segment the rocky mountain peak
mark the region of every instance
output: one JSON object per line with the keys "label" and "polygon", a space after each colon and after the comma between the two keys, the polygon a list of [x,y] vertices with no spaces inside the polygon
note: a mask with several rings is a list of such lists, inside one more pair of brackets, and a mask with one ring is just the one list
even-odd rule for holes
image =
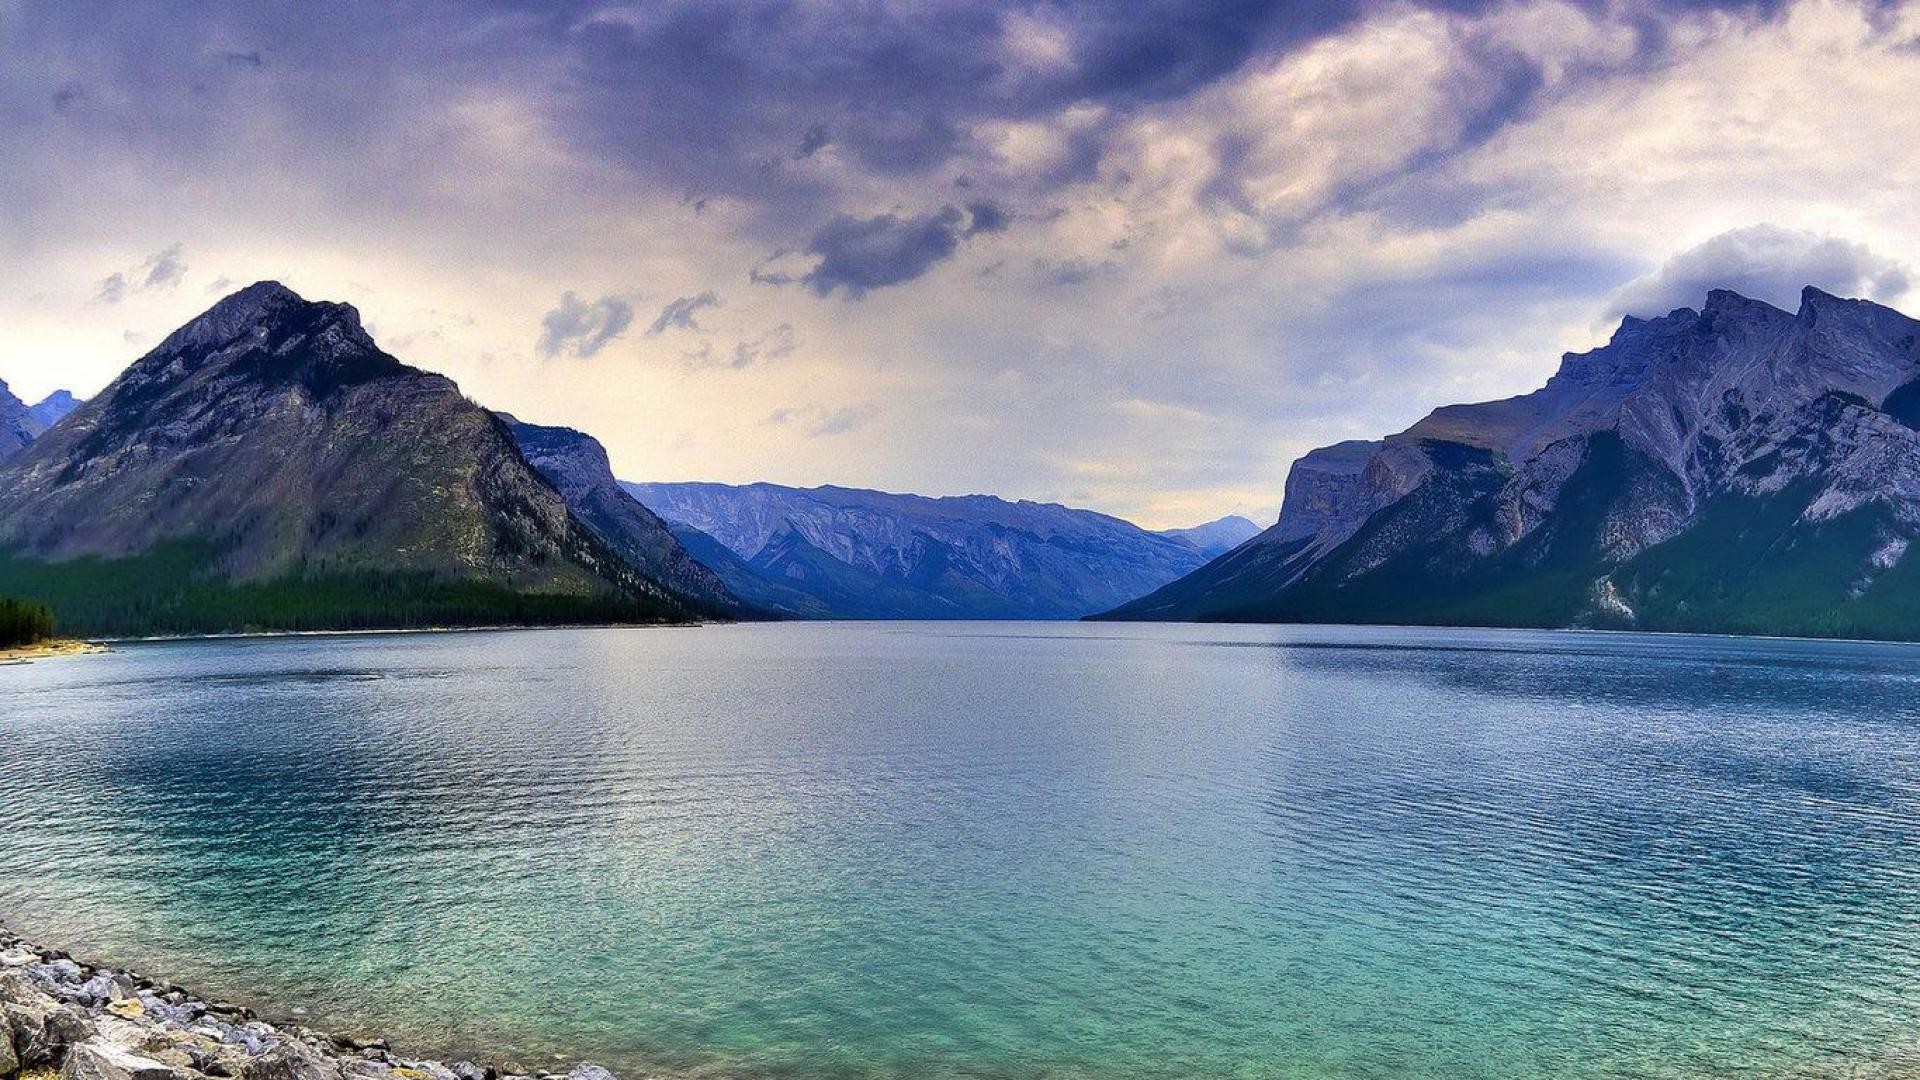
{"label": "rocky mountain peak", "polygon": [[0,380],[0,460],[8,457],[22,449],[39,434],[43,426],[34,421],[25,403],[14,395],[4,380]]}
{"label": "rocky mountain peak", "polygon": [[158,347],[130,367],[122,383],[138,394],[149,394],[216,371],[266,385],[301,384],[316,398],[348,385],[391,374],[418,374],[381,350],[363,327],[359,312],[351,304],[308,301],[278,282],[262,281],[227,296],[165,339]]}
{"label": "rocky mountain peak", "polygon": [[205,312],[182,326],[162,342],[157,351],[168,352],[213,348],[230,343],[251,331],[262,332],[286,311],[307,302],[296,293],[277,281],[268,280],[255,283],[224,297]]}
{"label": "rocky mountain peak", "polygon": [[43,427],[50,427],[78,407],[81,402],[69,391],[62,389],[53,392],[31,407],[28,412],[35,422]]}

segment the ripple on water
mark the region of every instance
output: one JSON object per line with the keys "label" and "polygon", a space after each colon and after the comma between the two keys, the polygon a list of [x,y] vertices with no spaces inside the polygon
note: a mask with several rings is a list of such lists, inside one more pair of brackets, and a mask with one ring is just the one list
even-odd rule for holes
{"label": "ripple on water", "polygon": [[0,725],[0,910],[34,934],[234,995],[309,1009],[317,1023],[402,1033],[426,1050],[586,1056],[635,1069],[814,1078],[1902,1075],[1920,1062],[1920,724],[1920,648],[1864,644],[1440,630],[851,624],[650,631],[566,631],[155,644],[0,673],[13,706]]}

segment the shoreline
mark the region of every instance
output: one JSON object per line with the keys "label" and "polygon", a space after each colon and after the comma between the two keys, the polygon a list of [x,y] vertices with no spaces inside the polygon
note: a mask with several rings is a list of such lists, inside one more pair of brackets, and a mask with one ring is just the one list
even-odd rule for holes
{"label": "shoreline", "polygon": [[411,1058],[395,1053],[385,1038],[362,1039],[323,1032],[293,1023],[270,1024],[246,1006],[200,998],[178,985],[129,970],[87,964],[62,951],[38,946],[0,922],[0,1080],[159,1080],[619,1080],[609,1069],[584,1061],[561,1073],[512,1065]]}
{"label": "shoreline", "polygon": [[74,656],[101,654],[112,651],[107,645],[97,641],[70,639],[58,639],[31,645],[0,649],[0,665],[14,665],[30,663],[37,660]]}

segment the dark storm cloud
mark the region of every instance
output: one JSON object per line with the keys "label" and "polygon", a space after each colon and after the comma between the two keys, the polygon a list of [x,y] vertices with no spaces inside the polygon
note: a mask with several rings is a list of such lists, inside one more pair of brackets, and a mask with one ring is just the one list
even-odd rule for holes
{"label": "dark storm cloud", "polygon": [[551,358],[567,354],[584,359],[594,356],[629,328],[635,314],[631,304],[615,296],[606,296],[591,302],[583,302],[572,291],[565,293],[559,305],[543,317],[541,334],[537,346],[540,355]]}
{"label": "dark storm cloud", "polygon": [[[1079,102],[1099,106],[1102,119],[1065,135],[1068,152],[1025,180],[1035,196],[1093,173],[1116,127],[1133,109],[1190,95],[1245,68],[1350,26],[1373,6],[1358,0],[1087,0],[999,5],[953,0],[900,5],[851,0],[663,0],[642,4],[476,0],[430,0],[402,7],[346,0],[322,20],[302,7],[202,0],[152,9],[93,0],[23,0],[14,47],[56,60],[51,69],[87,72],[87,83],[49,82],[38,94],[64,114],[118,102],[110,137],[129,139],[131,155],[160,152],[184,162],[215,152],[269,102],[274,124],[312,147],[359,145],[381,134],[397,158],[419,143],[393,131],[393,101],[474,87],[525,99],[568,144],[622,167],[636,182],[701,203],[718,195],[742,199],[752,213],[743,226],[772,246],[793,245],[828,221],[863,216],[845,194],[865,175],[928,186],[922,205],[936,205],[978,148],[971,133],[984,121],[1042,118]],[[1484,139],[1527,110],[1539,87],[1538,73],[1518,63],[1474,75],[1498,81],[1469,125],[1468,142]],[[1028,63],[1010,43],[1022,19],[1046,26],[1061,44],[1058,63]],[[1625,8],[1648,50],[1659,51],[1660,4]],[[336,184],[392,192],[376,171],[340,167]],[[1666,4],[1717,7],[1756,18],[1774,13],[1773,3]],[[1478,11],[1493,0],[1439,0],[1445,11]],[[1239,182],[1230,159],[1219,186],[1225,198]],[[431,173],[433,158],[416,162],[394,161],[393,168]]]}
{"label": "dark storm cloud", "polygon": [[645,332],[645,336],[656,337],[670,329],[701,330],[696,317],[702,309],[718,306],[720,302],[716,294],[710,290],[695,296],[680,297],[666,304]]}
{"label": "dark storm cloud", "polygon": [[[1005,229],[1006,215],[995,203],[977,203],[969,212],[949,205],[927,215],[903,216],[890,213],[867,218],[837,217],[820,230],[808,245],[807,252],[821,257],[817,265],[799,280],[821,297],[842,289],[849,299],[860,299],[870,290],[914,280],[957,252],[962,242],[976,235]],[[761,275],[761,280],[771,280],[772,275]]]}

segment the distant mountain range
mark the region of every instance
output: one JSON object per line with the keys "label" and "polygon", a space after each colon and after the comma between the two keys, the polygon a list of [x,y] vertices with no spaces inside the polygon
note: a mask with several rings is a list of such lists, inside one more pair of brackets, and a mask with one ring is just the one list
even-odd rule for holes
{"label": "distant mountain range", "polygon": [[[752,604],[815,617],[931,619],[978,618],[1074,618],[1097,612],[1162,586],[1206,563],[1209,554],[1187,538],[1150,532],[1117,518],[1087,510],[980,495],[936,498],[831,486],[803,489],[767,484],[627,483],[626,489],[672,525],[686,547],[709,563],[737,596]],[[1202,527],[1216,544],[1233,530]]]}
{"label": "distant mountain range", "polygon": [[1210,559],[1226,553],[1262,532],[1262,527],[1245,517],[1230,515],[1195,527],[1160,530],[1160,535],[1189,543]]}
{"label": "distant mountain range", "polygon": [[14,395],[6,383],[0,379],[0,460],[4,460],[21,450],[79,404],[66,390],[57,391],[31,408]]}
{"label": "distant mountain range", "polygon": [[308,302],[277,283],[263,282],[223,299],[128,368],[114,383],[0,462],[0,593],[48,602],[69,632],[110,633],[548,622],[681,620],[708,613],[707,598],[680,593],[628,559],[572,512],[555,486],[530,467],[503,421],[466,399],[451,381],[404,365],[377,347],[350,305]]}
{"label": "distant mountain range", "polygon": [[1920,563],[1907,557],[1920,521],[1920,323],[1888,308],[1808,288],[1794,313],[1723,290],[1710,293],[1704,306],[1649,320],[1627,318],[1604,348],[1567,356],[1544,389],[1505,401],[1443,407],[1399,435],[1317,449],[1293,466],[1279,523],[1201,570],[1109,613],[1112,618],[1311,621],[1637,628],[1663,630],[1920,638]]}

